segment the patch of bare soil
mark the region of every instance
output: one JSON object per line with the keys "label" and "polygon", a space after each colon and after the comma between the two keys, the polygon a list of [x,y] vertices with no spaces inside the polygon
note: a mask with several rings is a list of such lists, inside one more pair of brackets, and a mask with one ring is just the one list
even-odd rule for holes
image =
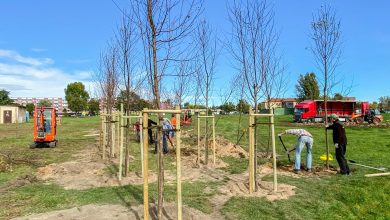
{"label": "patch of bare soil", "polygon": [[[288,176],[299,178],[302,177],[318,177],[322,176],[333,175],[337,173],[337,168],[333,166],[330,166],[328,170],[325,165],[321,165],[315,166],[311,169],[311,172],[307,172],[303,170],[297,174],[293,173],[293,169],[294,169],[293,165],[284,165],[282,166],[278,165],[278,174]],[[266,164],[263,166],[266,170],[267,168],[272,169],[272,166],[269,162],[269,164]]]}
{"label": "patch of bare soil", "polygon": [[[223,157],[228,156],[239,158],[248,158],[248,154],[244,149],[239,146],[234,144],[220,136],[219,135],[216,139],[216,154]],[[209,142],[209,146],[212,146],[212,140],[210,144]]]}
{"label": "patch of bare soil", "polygon": [[[128,177],[124,177],[119,182],[116,169],[111,172],[116,174],[110,174],[107,169],[114,169],[110,161],[106,162],[103,162],[96,147],[91,146],[79,153],[74,155],[73,154],[74,160],[58,164],[54,163],[38,169],[36,175],[39,180],[48,181],[52,181],[59,185],[63,186],[66,189],[84,189],[96,187],[112,186],[116,186],[132,184],[142,184],[143,182],[142,175],[133,172],[129,173]],[[150,173],[149,178],[149,182],[154,182],[157,178],[154,173]]]}
{"label": "patch of bare soil", "polygon": [[[143,205],[127,207],[119,205],[93,205],[87,205],[64,210],[55,211],[44,213],[39,214],[35,214],[28,216],[15,218],[12,220],[58,220],[56,219],[69,220],[79,219],[90,220],[100,219],[109,220],[114,220],[143,219]],[[211,216],[189,207],[183,205],[183,219],[190,220],[199,220],[216,219]],[[165,203],[163,210],[163,219],[170,220],[177,219],[177,211],[175,203]],[[151,204],[149,211],[150,215],[150,219],[157,219],[157,207]]]}
{"label": "patch of bare soil", "polygon": [[5,184],[0,186],[0,194],[5,193],[10,189],[12,188],[16,188],[31,184],[38,181],[36,177],[33,175],[23,175],[14,180],[10,181]]}
{"label": "patch of bare soil", "polygon": [[[181,177],[182,175],[182,181],[192,182],[197,181],[207,182],[212,181],[218,181],[222,180],[225,174],[222,170],[213,168],[222,168],[228,166],[227,164],[217,157],[215,165],[213,163],[212,155],[209,155],[208,165],[204,165],[204,155],[201,154],[201,157],[199,163],[197,157],[197,149],[191,148],[190,146],[184,145],[181,150],[182,155],[181,156],[182,172]],[[168,170],[165,174],[165,179],[169,183],[176,181],[176,170]],[[176,158],[175,152],[171,154]],[[171,164],[176,165],[176,161]]]}

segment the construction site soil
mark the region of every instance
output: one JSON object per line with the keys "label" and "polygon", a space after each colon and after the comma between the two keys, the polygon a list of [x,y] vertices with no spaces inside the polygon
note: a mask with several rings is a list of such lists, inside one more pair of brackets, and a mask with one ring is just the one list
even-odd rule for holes
{"label": "construction site soil", "polygon": [[[287,199],[291,196],[295,195],[295,186],[283,184],[278,184],[278,191],[274,192],[272,182],[264,181],[260,180],[265,176],[272,175],[273,171],[272,165],[268,163],[259,166],[257,191],[249,196],[248,179],[248,172],[237,174],[231,174],[219,168],[230,166],[219,158],[227,156],[247,160],[248,153],[239,146],[237,146],[218,136],[216,147],[216,162],[214,166],[211,154],[209,157],[208,165],[204,165],[203,154],[199,166],[196,146],[183,145],[181,149],[182,153],[182,181],[190,182],[197,181],[208,182],[225,180],[224,184],[219,187],[216,194],[210,198],[214,211],[210,214],[205,214],[192,208],[183,206],[183,219],[224,219],[219,211],[228,200],[234,196],[251,197],[263,197],[271,201],[282,199]],[[33,176],[20,180],[21,184],[28,184],[32,182],[39,181],[58,184],[66,189],[75,189],[77,190],[107,186],[140,185],[144,183],[141,173],[129,172],[129,175],[119,180],[117,174],[107,171],[112,164],[118,164],[118,158],[108,159],[104,161],[101,158],[101,153],[96,145],[92,145],[77,154],[73,155],[73,160],[62,163],[55,163],[39,168],[37,172]],[[142,219],[143,215],[143,205],[137,205],[128,207],[120,205],[103,205],[91,204],[85,206],[39,214],[35,214],[28,216],[15,219],[129,219]],[[319,169],[312,173],[298,175],[291,172],[291,167],[280,167],[278,170],[278,175],[284,175],[298,178],[301,177],[327,174],[326,171]],[[164,215],[165,219],[176,219],[176,205],[173,203],[164,203]],[[165,182],[168,184],[176,182],[176,169],[165,171]],[[157,173],[153,171],[149,171],[149,183],[157,182]],[[156,209],[155,204],[151,204],[150,211],[152,219],[156,219]],[[176,157],[175,153],[171,152],[168,156]],[[205,187],[204,191],[211,190]],[[209,147],[213,146],[210,141]]]}

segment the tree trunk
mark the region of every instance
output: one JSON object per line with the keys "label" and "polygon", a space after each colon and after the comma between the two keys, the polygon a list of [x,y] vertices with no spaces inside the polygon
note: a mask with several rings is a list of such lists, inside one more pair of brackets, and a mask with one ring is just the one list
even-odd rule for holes
{"label": "tree trunk", "polygon": [[[153,18],[152,5],[151,0],[148,0],[147,3],[148,18],[149,24],[152,32],[152,36],[153,68],[153,91],[155,98],[154,102],[155,108],[160,109],[160,102],[159,85],[159,81],[157,69],[157,57],[156,34],[156,29]],[[157,138],[158,164],[158,219],[162,219],[163,199],[163,192],[164,188],[163,184],[164,180],[164,176],[163,157],[161,149],[162,145],[161,144],[161,134],[162,136],[161,130],[162,122],[159,123],[160,126]],[[159,114],[158,117],[160,118],[162,115]]]}
{"label": "tree trunk", "polygon": [[[324,99],[325,117],[325,124],[326,126],[328,122],[327,107],[327,84],[328,78],[327,80],[328,75],[327,70],[327,62],[325,58],[324,66],[325,74],[324,91]],[[326,166],[328,170],[329,168],[329,150],[327,130],[325,128],[325,135],[326,153],[327,156],[326,161]]]}

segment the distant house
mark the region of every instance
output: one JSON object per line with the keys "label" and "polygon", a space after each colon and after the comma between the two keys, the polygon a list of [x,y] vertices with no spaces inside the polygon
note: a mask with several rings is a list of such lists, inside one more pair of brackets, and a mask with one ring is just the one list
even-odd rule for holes
{"label": "distant house", "polygon": [[279,108],[294,108],[294,107],[297,103],[296,99],[294,98],[273,98],[268,102],[262,102],[261,105],[261,109]]}
{"label": "distant house", "polygon": [[0,106],[0,124],[13,123],[22,123],[26,122],[26,108],[22,106],[14,105],[7,105],[5,106]]}

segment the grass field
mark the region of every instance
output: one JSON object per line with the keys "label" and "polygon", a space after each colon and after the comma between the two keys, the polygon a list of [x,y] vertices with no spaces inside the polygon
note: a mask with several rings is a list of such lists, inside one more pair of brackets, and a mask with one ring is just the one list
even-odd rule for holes
{"label": "grass field", "polygon": [[[28,184],[18,184],[24,179],[35,173],[38,168],[53,163],[59,163],[72,160],[72,156],[88,146],[98,144],[96,137],[84,136],[93,130],[98,130],[99,120],[96,116],[90,118],[65,118],[58,130],[59,147],[51,148],[29,149],[28,145],[32,142],[32,124],[6,125],[0,125],[0,154],[9,156],[14,161],[12,171],[8,170],[0,172],[0,219],[7,219],[13,217],[68,208],[86,204],[118,204],[133,205],[142,203],[142,185],[134,185],[115,187],[103,187],[80,190],[66,190],[54,183],[49,184],[38,181],[32,181]],[[363,175],[377,171],[349,164],[352,171],[352,176],[331,175],[316,177],[303,177],[299,178],[279,175],[279,182],[297,186],[297,194],[285,200],[270,201],[264,198],[248,197],[234,197],[225,203],[221,211],[226,219],[386,219],[390,218],[390,176],[368,178]],[[347,150],[347,158],[370,166],[390,168],[390,128],[365,127],[363,128],[347,128],[348,143]],[[183,198],[184,204],[209,214],[212,210],[210,199],[224,180],[218,182],[187,182],[183,184]],[[240,128],[238,114],[230,116],[218,116],[217,120],[216,133],[234,143],[238,142],[246,150],[248,137],[242,134],[248,126],[248,118],[243,116]],[[319,156],[325,153],[325,131],[323,127],[303,127],[314,135],[315,142],[313,148],[313,166],[323,166],[324,162],[320,160]],[[247,166],[247,160],[230,157],[226,157],[222,160],[230,165],[225,170],[233,174],[246,172]],[[268,125],[259,125],[258,145],[261,151],[269,150]],[[291,123],[291,116],[278,116],[275,120],[276,134],[286,129],[298,127]],[[289,165],[280,142],[276,138],[280,165]],[[168,201],[175,201],[175,187],[167,184],[164,198]],[[283,136],[286,146],[291,147],[295,144],[296,138],[292,136]],[[140,171],[140,159],[135,159],[130,165],[130,170]],[[150,199],[156,198],[157,184],[150,184]],[[151,170],[156,170],[155,155],[150,153]],[[165,164],[167,169],[174,169],[170,162],[175,159],[168,156]],[[139,158],[139,148],[134,143],[132,147],[135,158]],[[331,165],[337,167],[337,162],[331,160]],[[264,163],[269,159],[261,159],[258,163]],[[385,114],[385,120],[390,120],[389,114]],[[266,176],[265,180],[271,180],[273,176]],[[203,192],[206,187],[212,188],[207,192]],[[192,142],[185,138],[182,142]],[[330,143],[332,155],[334,150]],[[328,139],[331,143],[331,132]],[[194,126],[185,128],[191,130]]]}

